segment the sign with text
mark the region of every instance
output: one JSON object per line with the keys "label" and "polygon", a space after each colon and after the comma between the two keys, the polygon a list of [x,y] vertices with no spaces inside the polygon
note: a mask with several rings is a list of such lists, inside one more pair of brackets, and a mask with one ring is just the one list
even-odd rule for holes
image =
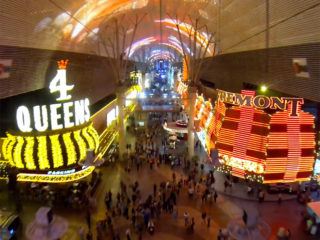
{"label": "sign with text", "polygon": [[304,103],[304,98],[284,97],[270,97],[262,95],[258,95],[256,96],[237,93],[233,93],[221,90],[218,89],[218,100],[223,101],[221,102],[228,103],[233,105],[246,106],[252,106],[259,109],[265,109],[269,108],[275,110],[283,110],[281,111],[287,110],[290,112],[290,116],[298,116],[299,110]]}
{"label": "sign with text", "polygon": [[18,127],[21,132],[29,132],[36,131],[41,132],[68,128],[82,124],[89,121],[90,115],[89,107],[90,103],[88,98],[74,101],[67,101],[73,97],[67,93],[73,89],[74,85],[67,85],[66,70],[68,60],[58,61],[58,69],[56,74],[49,84],[50,94],[59,92],[59,97],[56,98],[57,103],[52,104],[36,105],[32,107],[28,107],[24,105],[18,106],[16,113],[16,119]]}

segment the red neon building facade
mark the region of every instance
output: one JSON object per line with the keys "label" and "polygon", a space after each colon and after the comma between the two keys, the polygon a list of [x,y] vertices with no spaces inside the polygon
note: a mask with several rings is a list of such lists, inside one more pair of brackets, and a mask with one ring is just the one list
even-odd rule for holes
{"label": "red neon building facade", "polygon": [[[247,178],[258,179],[262,182],[267,183],[285,182],[306,181],[310,179],[315,161],[315,142],[314,115],[300,110],[304,100],[300,98],[284,98],[261,96],[256,96],[254,91],[243,91],[239,94],[218,90],[218,97],[213,110],[210,101],[205,101],[202,95],[198,95],[195,104],[195,123],[197,131],[205,131],[206,135],[206,147],[209,155],[211,149],[215,149],[219,151],[220,163],[231,169],[231,174],[241,178]],[[184,96],[187,94],[187,86],[179,81],[177,89],[180,94]]]}

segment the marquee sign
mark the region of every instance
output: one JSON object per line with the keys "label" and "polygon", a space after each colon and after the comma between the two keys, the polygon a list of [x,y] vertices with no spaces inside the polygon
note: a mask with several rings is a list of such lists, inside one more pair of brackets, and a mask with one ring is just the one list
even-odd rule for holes
{"label": "marquee sign", "polygon": [[250,95],[243,94],[237,93],[233,93],[221,90],[218,89],[218,100],[223,102],[235,105],[244,106],[252,106],[259,109],[265,109],[269,108],[275,110],[290,110],[290,116],[298,116],[298,110],[304,102],[304,98],[282,97],[269,97],[261,95],[254,96]]}
{"label": "marquee sign", "polygon": [[19,106],[16,113],[16,119],[18,127],[21,132],[31,132],[35,130],[39,132],[42,132],[50,130],[57,130],[65,128],[68,128],[82,124],[89,121],[90,117],[89,103],[89,99],[87,98],[75,101],[67,101],[73,97],[68,92],[74,88],[74,85],[67,85],[66,70],[68,60],[62,60],[57,62],[59,68],[56,75],[49,84],[50,93],[54,93],[59,92],[59,96],[56,101],[62,102],[48,105],[37,105],[32,107],[31,109],[23,105]]}
{"label": "marquee sign", "polygon": [[58,69],[56,74],[49,84],[50,94],[57,93],[56,102],[49,104],[41,104],[30,107],[22,105],[17,108],[16,117],[19,132],[10,128],[2,145],[2,151],[4,159],[11,165],[19,169],[18,181],[59,182],[63,182],[74,181],[90,174],[93,170],[94,166],[82,168],[80,167],[88,158],[88,151],[97,153],[99,145],[99,136],[90,121],[89,100],[88,98],[72,101],[72,96],[70,92],[75,86],[67,84],[66,71],[68,60],[58,61]]}

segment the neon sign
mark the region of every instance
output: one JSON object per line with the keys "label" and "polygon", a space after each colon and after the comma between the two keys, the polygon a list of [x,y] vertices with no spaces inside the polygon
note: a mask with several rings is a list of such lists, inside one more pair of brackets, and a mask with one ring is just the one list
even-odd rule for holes
{"label": "neon sign", "polygon": [[221,90],[218,90],[218,100],[227,103],[235,105],[246,106],[252,106],[259,109],[264,109],[268,108],[276,110],[289,110],[291,116],[298,116],[299,109],[304,103],[304,98],[282,97],[269,97],[261,95],[254,96],[250,95],[229,92]]}
{"label": "neon sign", "polygon": [[[49,105],[40,105],[34,106],[30,109],[23,105],[18,107],[16,114],[16,118],[18,127],[22,132],[31,132],[35,130],[39,132],[43,132],[49,130],[57,130],[65,128],[68,128],[82,124],[89,121],[90,117],[89,102],[89,98],[75,101],[51,104]],[[66,68],[69,60],[62,60],[57,62],[59,68],[56,75],[49,84],[50,93],[54,93],[59,92],[60,96],[55,100],[60,101],[64,101],[69,100],[73,97],[67,92],[74,88],[74,85],[67,85],[66,72]]]}

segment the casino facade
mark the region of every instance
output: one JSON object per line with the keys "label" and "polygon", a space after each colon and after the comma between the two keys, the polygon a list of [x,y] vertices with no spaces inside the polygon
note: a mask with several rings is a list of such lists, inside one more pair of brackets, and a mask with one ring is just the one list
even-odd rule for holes
{"label": "casino facade", "polygon": [[[195,104],[195,128],[199,137],[209,156],[214,151],[218,152],[218,156],[210,160],[220,170],[237,177],[263,183],[286,183],[308,181],[312,175],[316,158],[315,117],[311,114],[302,110],[304,98],[280,97],[270,97],[256,94],[253,90],[243,90],[240,94],[217,90],[217,97],[213,108],[210,98],[206,101],[202,95],[198,95]],[[187,97],[186,86],[182,81],[177,84],[177,90],[182,96]]]}

